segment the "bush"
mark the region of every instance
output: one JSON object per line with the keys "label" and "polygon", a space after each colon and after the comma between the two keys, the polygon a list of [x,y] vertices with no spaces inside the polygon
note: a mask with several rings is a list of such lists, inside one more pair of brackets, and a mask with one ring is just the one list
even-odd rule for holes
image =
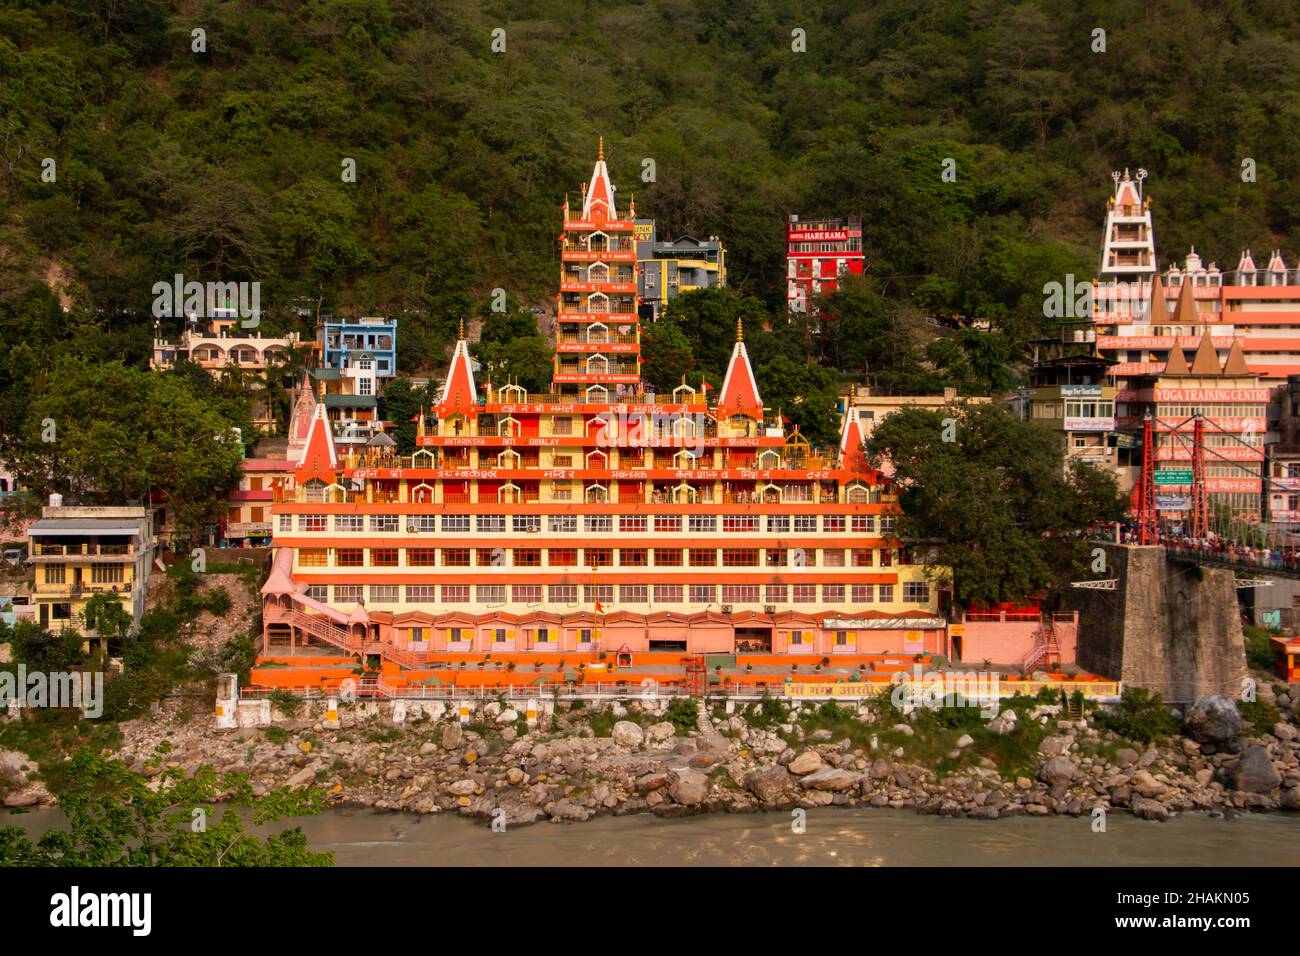
{"label": "bush", "polygon": [[289,740],[289,735],[287,731],[277,726],[272,725],[267,727],[265,730],[266,739],[273,744],[281,745],[285,743]]}
{"label": "bush", "polygon": [[1262,736],[1271,731],[1272,727],[1281,720],[1281,716],[1276,706],[1260,701],[1242,701],[1238,700],[1236,705],[1243,718],[1253,724],[1253,729],[1247,732],[1251,736]]}
{"label": "bush", "polygon": [[687,732],[696,728],[698,719],[698,710],[694,698],[678,698],[670,699],[666,715],[666,719],[671,722],[678,733]]}
{"label": "bush", "polygon": [[1143,689],[1125,689],[1119,704],[1112,711],[1101,711],[1097,716],[1097,721],[1102,727],[1130,740],[1147,743],[1176,734],[1179,728],[1176,720],[1165,707],[1161,695],[1151,694]]}

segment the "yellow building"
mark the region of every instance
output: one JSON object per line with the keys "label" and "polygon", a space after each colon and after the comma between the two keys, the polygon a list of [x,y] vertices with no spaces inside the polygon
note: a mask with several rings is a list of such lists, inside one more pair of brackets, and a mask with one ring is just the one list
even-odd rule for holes
{"label": "yellow building", "polygon": [[864,439],[869,438],[876,424],[889,415],[906,408],[914,407],[929,411],[939,411],[960,402],[970,404],[987,404],[991,400],[986,397],[958,397],[956,389],[947,387],[941,395],[917,396],[905,396],[881,394],[869,386],[854,384],[841,391],[841,410],[852,417],[858,424]]}
{"label": "yellow building", "polygon": [[98,636],[85,627],[84,612],[86,604],[96,593],[118,594],[124,610],[132,616],[132,632],[137,629],[144,610],[147,581],[154,554],[153,518],[144,507],[63,506],[56,494],[28,530],[29,556],[35,571],[32,600],[36,607],[36,619],[42,627],[54,631],[71,626],[92,638]]}

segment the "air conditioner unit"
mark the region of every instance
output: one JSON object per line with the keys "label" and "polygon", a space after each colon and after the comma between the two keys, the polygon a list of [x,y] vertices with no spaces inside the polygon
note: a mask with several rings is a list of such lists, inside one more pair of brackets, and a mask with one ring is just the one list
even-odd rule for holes
{"label": "air conditioner unit", "polygon": [[775,605],[767,604],[763,606],[764,613],[770,614],[775,613]]}
{"label": "air conditioner unit", "polygon": [[407,529],[408,533],[415,533],[417,530],[417,524],[414,522],[409,522]]}
{"label": "air conditioner unit", "polygon": [[723,613],[732,613],[732,604],[724,604],[720,606]]}

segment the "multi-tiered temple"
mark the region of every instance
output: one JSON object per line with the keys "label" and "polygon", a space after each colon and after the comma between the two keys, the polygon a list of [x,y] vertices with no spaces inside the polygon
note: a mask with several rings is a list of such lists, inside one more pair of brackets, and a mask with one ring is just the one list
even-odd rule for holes
{"label": "multi-tiered temple", "polygon": [[740,327],[722,385],[683,382],[669,394],[649,394],[641,381],[632,210],[620,219],[602,151],[576,216],[565,203],[557,349],[553,384],[548,394],[527,394],[517,385],[479,387],[462,329],[438,403],[419,422],[416,453],[406,458],[385,447],[340,454],[324,417],[314,418],[295,477],[296,487],[274,506],[276,556],[265,594],[263,654],[291,652],[311,643],[381,658],[394,669],[415,670],[453,654],[628,651],[854,655],[944,650],[945,633],[934,588],[892,532],[897,505],[890,483],[866,463],[856,420],[846,419],[838,449],[817,450],[764,406]]}

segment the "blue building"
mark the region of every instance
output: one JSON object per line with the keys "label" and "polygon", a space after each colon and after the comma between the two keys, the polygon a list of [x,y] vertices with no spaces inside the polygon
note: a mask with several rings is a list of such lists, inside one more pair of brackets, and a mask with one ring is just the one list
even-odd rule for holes
{"label": "blue building", "polygon": [[363,317],[358,319],[324,320],[317,326],[317,338],[322,344],[322,367],[341,370],[360,367],[368,371],[373,370],[375,377],[382,379],[396,375],[396,356],[397,320],[378,317]]}

